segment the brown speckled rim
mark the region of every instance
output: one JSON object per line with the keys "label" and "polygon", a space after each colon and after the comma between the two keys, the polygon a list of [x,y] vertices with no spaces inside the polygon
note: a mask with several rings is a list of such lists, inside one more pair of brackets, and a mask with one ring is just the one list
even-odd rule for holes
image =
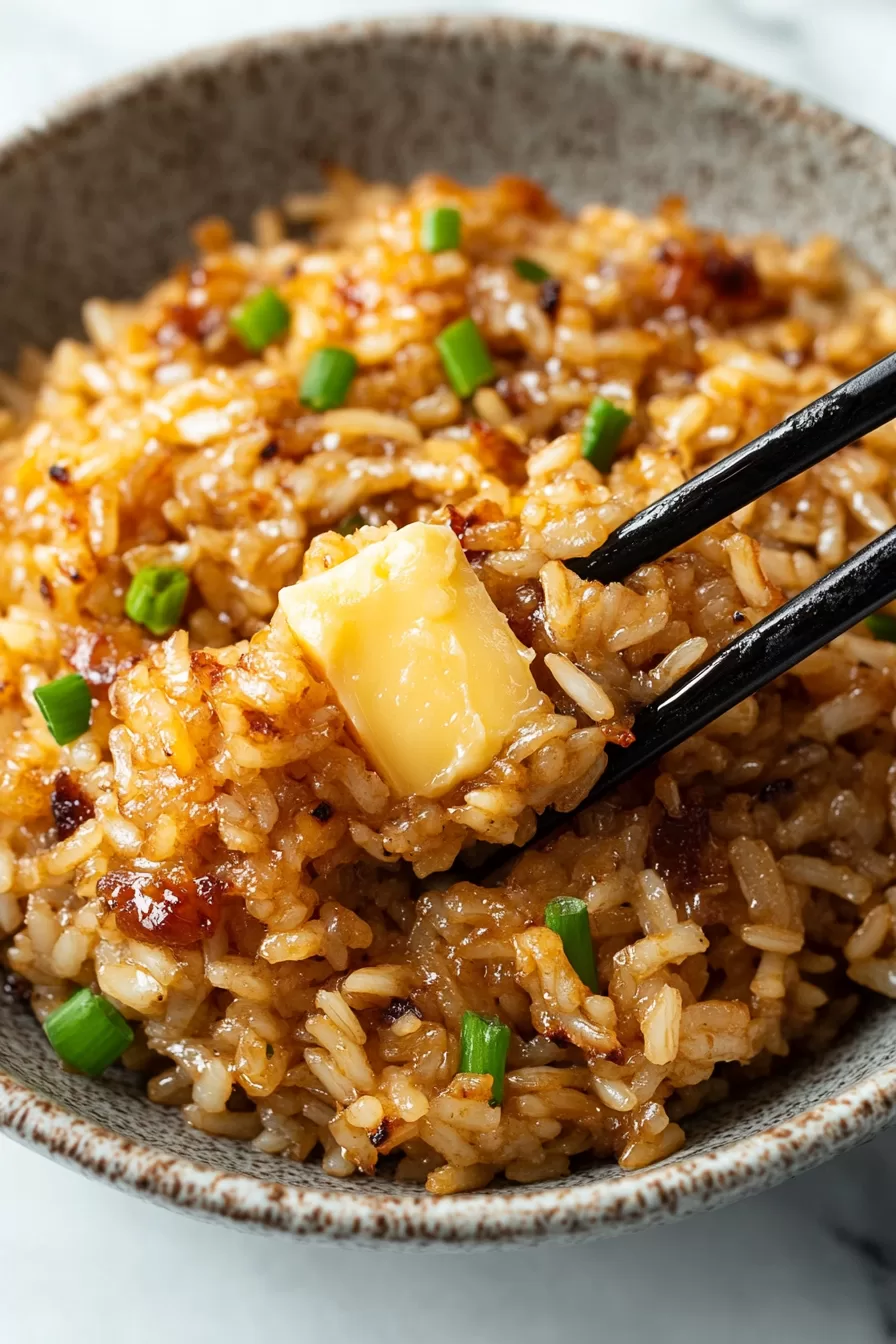
{"label": "brown speckled rim", "polygon": [[[498,1188],[444,1199],[407,1192],[395,1196],[365,1192],[361,1179],[335,1191],[306,1189],[214,1168],[128,1139],[69,1111],[0,1072],[0,1131],[86,1173],[163,1204],[214,1219],[303,1238],[425,1245],[505,1244],[622,1231],[717,1207],[743,1194],[760,1192],[857,1144],[896,1119],[896,1063],[878,1071],[785,1124],[691,1158],[685,1156],[642,1171],[569,1187]],[[210,68],[298,48],[308,52],[397,35],[436,40],[440,35],[478,35],[512,45],[536,41],[566,50],[585,48],[641,68],[673,73],[729,91],[767,121],[806,123],[842,154],[881,174],[896,175],[896,150],[877,135],[824,108],[700,55],[620,34],[579,27],[501,19],[455,18],[374,21],[282,34],[210,48],[108,83],[62,106],[37,129],[27,130],[0,147],[0,170],[20,157],[52,149],[56,140],[136,90]]]}
{"label": "brown speckled rim", "polygon": [[68,1112],[0,1073],[0,1130],[59,1161],[158,1203],[256,1230],[283,1233],[302,1239],[459,1246],[509,1244],[619,1233],[722,1206],[746,1193],[757,1194],[856,1145],[896,1118],[896,1066],[889,1067],[787,1123],[695,1158],[686,1157],[610,1180],[569,1187],[498,1188],[460,1196],[437,1198],[422,1192],[397,1196],[365,1193],[361,1178],[341,1191],[309,1190],[236,1173],[218,1172],[205,1165],[127,1139]]}

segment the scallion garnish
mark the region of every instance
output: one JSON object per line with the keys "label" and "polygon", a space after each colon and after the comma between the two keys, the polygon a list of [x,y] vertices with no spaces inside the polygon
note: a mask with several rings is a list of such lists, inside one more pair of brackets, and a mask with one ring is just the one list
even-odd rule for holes
{"label": "scallion garnish", "polygon": [[258,353],[287,330],[290,322],[290,310],[276,291],[268,287],[247,299],[230,314],[230,325],[250,352]]}
{"label": "scallion garnish", "polygon": [[345,518],[340,522],[335,530],[344,536],[349,536],[360,527],[364,525],[364,519],[360,513],[355,513]]}
{"label": "scallion garnish", "polygon": [[500,1105],[503,1099],[506,1059],[511,1035],[510,1028],[496,1018],[484,1017],[474,1012],[466,1011],[462,1020],[460,1048],[460,1073],[487,1074],[491,1075],[493,1082],[490,1105]]}
{"label": "scallion garnish", "polygon": [[133,1031],[120,1012],[104,997],[94,994],[88,987],[77,991],[49,1016],[43,1024],[45,1032],[56,1054],[67,1064],[85,1074],[97,1077],[130,1046],[134,1039]]}
{"label": "scallion garnish", "polygon": [[83,735],[90,725],[91,709],[91,693],[83,676],[73,673],[34,689],[34,699],[57,745],[64,745]]}
{"label": "scallion garnish", "polygon": [[602,396],[597,396],[591,403],[587,411],[582,431],[582,455],[600,471],[605,472],[609,470],[620,441],[632,418],[627,412]]}
{"label": "scallion garnish", "polygon": [[189,589],[190,578],[184,570],[174,567],[144,567],[133,577],[125,601],[125,610],[128,617],[159,637],[166,634],[178,626]]}
{"label": "scallion garnish", "polygon": [[560,936],[567,959],[578,976],[593,992],[597,992],[598,982],[587,905],[583,900],[572,897],[560,897],[550,902],[545,910],[545,925]]}
{"label": "scallion garnish", "polygon": [[512,264],[517,275],[524,280],[536,283],[541,283],[551,278],[549,272],[537,263],[524,257],[516,257]]}
{"label": "scallion garnish", "polygon": [[865,623],[873,637],[878,640],[896,643],[896,617],[886,613],[878,612],[866,618]]}
{"label": "scallion garnish", "polygon": [[477,326],[471,318],[467,317],[455,322],[441,332],[435,342],[448,377],[457,395],[462,398],[469,397],[476,389],[494,378],[495,372],[488,349]]}
{"label": "scallion garnish", "polygon": [[427,211],[423,217],[420,238],[422,247],[427,251],[433,253],[459,248],[461,240],[461,214],[457,209],[450,207],[437,207]]}
{"label": "scallion garnish", "polygon": [[325,347],[315,352],[307,365],[300,388],[300,399],[302,403],[319,412],[337,408],[343,404],[356,371],[357,362],[353,353],[338,347]]}

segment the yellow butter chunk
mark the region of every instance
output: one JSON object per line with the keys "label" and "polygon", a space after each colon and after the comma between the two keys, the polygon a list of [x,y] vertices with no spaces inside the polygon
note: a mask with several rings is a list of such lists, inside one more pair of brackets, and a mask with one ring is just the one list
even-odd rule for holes
{"label": "yellow butter chunk", "polygon": [[326,572],[280,591],[280,601],[290,626],[313,667],[329,681],[362,747],[394,793],[435,797],[486,768],[525,719],[548,705],[534,683],[529,664],[534,655],[519,642],[472,570],[455,535],[448,527],[414,522]]}

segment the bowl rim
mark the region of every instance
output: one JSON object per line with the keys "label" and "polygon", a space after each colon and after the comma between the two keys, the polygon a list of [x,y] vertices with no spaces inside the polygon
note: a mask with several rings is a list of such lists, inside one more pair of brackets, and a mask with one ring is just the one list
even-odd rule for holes
{"label": "bowl rim", "polygon": [[[878,1070],[789,1121],[691,1158],[685,1155],[639,1171],[568,1186],[499,1187],[439,1199],[421,1192],[396,1195],[365,1191],[361,1183],[338,1190],[312,1189],[214,1167],[128,1138],[71,1112],[0,1070],[0,1131],[62,1162],[159,1203],[210,1218],[300,1238],[447,1245],[534,1242],[548,1235],[557,1238],[614,1233],[717,1207],[748,1193],[758,1193],[867,1139],[896,1117],[896,1063]],[[291,49],[315,50],[366,41],[447,36],[475,36],[511,44],[538,41],[569,50],[577,48],[718,87],[741,98],[767,121],[805,123],[839,149],[881,171],[896,175],[896,148],[875,132],[818,103],[707,56],[640,36],[578,25],[507,18],[456,15],[370,19],[281,32],[205,46],[113,78],[67,100],[0,143],[0,174],[113,105],[154,85],[229,63],[263,59]]]}

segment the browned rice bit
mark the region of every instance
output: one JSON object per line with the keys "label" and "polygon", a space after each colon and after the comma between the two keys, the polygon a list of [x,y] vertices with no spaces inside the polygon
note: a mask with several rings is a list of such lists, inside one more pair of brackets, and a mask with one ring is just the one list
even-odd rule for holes
{"label": "browned rice bit", "polygon": [[[524,842],[545,805],[573,808],[601,775],[606,741],[630,743],[634,712],[686,671],[894,522],[896,427],[883,428],[622,584],[582,583],[561,562],[588,552],[640,507],[896,346],[896,300],[825,236],[793,249],[776,237],[728,238],[696,230],[677,200],[649,219],[595,204],[568,218],[533,184],[511,177],[474,191],[433,175],[404,191],[333,172],[327,192],[258,213],[254,243],[236,242],[220,220],[196,228],[197,257],[133,305],[85,304],[86,341],[63,340],[47,359],[26,350],[17,380],[0,376],[0,682],[4,730],[0,776],[0,928],[6,966],[42,1021],[78,986],[93,986],[140,1029],[125,1063],[148,1068],[151,1099],[180,1107],[189,1125],[347,1176],[393,1157],[395,1176],[439,1194],[563,1176],[578,1156],[613,1156],[628,1170],[668,1157],[686,1141],[681,1118],[800,1048],[822,1049],[855,1009],[859,985],[896,997],[893,723],[896,647],[856,628],[668,755],[654,773],[586,812],[548,852],[525,854],[502,887],[419,888],[474,841]],[[544,706],[481,775],[438,797],[395,797],[360,748],[328,684],[307,665],[277,603],[280,588],[338,565],[407,523],[449,522],[493,602],[530,649]],[[158,640],[126,618],[123,604],[131,576],[145,566],[179,566],[192,581],[181,629]],[[459,1024],[465,1010],[498,1016],[513,1029],[502,1105],[492,1107],[489,1075],[458,1075]],[[469,313],[490,347],[496,378],[463,404],[448,382],[434,342],[442,328]],[[34,687],[74,670],[85,676],[95,701],[89,732],[59,748],[33,705]],[[317,414],[298,403],[298,379],[319,346],[348,348],[359,366],[344,406]],[[579,981],[543,911],[560,894],[586,901],[598,965],[598,993]],[[261,286],[274,286],[290,310],[289,332],[251,357],[227,324],[232,308]],[[583,413],[598,393],[628,410],[634,420],[607,475],[581,456]],[[422,213],[439,204],[462,212],[461,248],[429,253],[418,244]],[[511,263],[530,257],[554,279],[549,301]],[[294,219],[317,226],[312,243],[287,236]],[[337,525],[359,513],[364,526],[344,537]]]}

